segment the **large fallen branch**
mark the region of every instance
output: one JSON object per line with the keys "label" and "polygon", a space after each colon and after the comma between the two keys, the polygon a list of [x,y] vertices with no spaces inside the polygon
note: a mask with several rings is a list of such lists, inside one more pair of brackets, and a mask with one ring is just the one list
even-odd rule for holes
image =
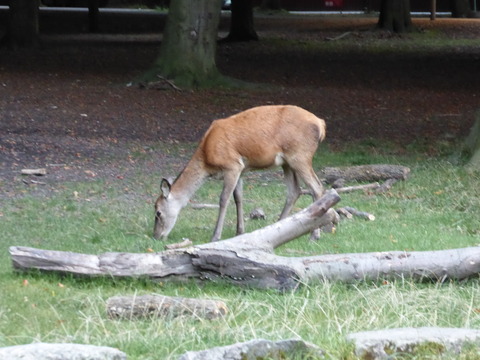
{"label": "large fallen branch", "polygon": [[348,282],[368,279],[375,280],[397,278],[431,279],[441,281],[448,279],[463,279],[477,275],[480,271],[480,247],[437,251],[413,252],[400,251],[350,254],[337,254],[302,257],[282,257],[274,254],[274,249],[289,241],[309,232],[313,229],[331,222],[336,218],[337,214],[331,207],[339,201],[338,193],[331,189],[326,195],[304,210],[288,218],[256,231],[218,242],[204,244],[182,249],[169,250],[157,253],[105,253],[100,256],[20,247],[11,247],[10,252],[14,267],[19,270],[37,269],[41,270],[92,276],[141,276],[164,281],[181,277],[191,277],[214,280],[221,279],[237,285],[247,285],[262,288],[273,288],[281,290],[293,289],[305,282],[327,280]]}
{"label": "large fallen branch", "polygon": [[106,253],[98,256],[68,252],[44,250],[24,247],[11,247],[10,251],[14,268],[21,270],[33,269],[91,276],[145,276],[155,279],[174,279],[179,277],[216,278],[221,277],[233,282],[265,288],[291,288],[296,286],[298,278],[295,274],[296,270],[283,265],[255,263],[256,259],[261,259],[267,254],[273,255],[273,250],[287,242],[335,220],[337,215],[331,207],[341,200],[336,191],[330,190],[320,199],[307,208],[281,221],[256,231],[225,240],[182,249],[167,250],[159,253]]}
{"label": "large fallen branch", "polygon": [[410,173],[410,169],[407,167],[396,165],[379,164],[375,165],[365,165],[345,167],[325,167],[319,174],[320,176],[325,178],[328,183],[333,183],[339,179],[343,179],[346,181],[371,182],[391,179],[402,180],[406,180]]}

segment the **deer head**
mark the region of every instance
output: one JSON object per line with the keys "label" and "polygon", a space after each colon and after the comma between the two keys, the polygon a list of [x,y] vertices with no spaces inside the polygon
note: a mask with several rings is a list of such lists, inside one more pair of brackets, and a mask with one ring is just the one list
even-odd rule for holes
{"label": "deer head", "polygon": [[155,213],[154,234],[154,238],[159,239],[163,239],[167,237],[175,225],[178,215],[182,207],[178,200],[171,191],[172,184],[170,180],[163,178],[160,186],[161,192],[155,203]]}

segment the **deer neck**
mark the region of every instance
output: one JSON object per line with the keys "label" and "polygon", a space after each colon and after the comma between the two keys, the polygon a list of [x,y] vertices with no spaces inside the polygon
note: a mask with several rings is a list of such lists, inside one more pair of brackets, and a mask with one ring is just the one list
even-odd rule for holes
{"label": "deer neck", "polygon": [[186,206],[195,193],[201,186],[204,182],[207,177],[208,177],[208,173],[205,168],[203,160],[199,158],[194,156],[187,165],[174,182],[172,186],[172,193],[180,204],[182,208]]}

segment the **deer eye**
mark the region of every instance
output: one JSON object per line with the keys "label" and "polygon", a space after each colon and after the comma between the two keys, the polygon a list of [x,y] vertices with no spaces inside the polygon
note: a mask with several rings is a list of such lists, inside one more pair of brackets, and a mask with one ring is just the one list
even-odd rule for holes
{"label": "deer eye", "polygon": [[161,218],[162,214],[160,210],[159,212],[157,209],[156,213],[156,217],[158,218]]}

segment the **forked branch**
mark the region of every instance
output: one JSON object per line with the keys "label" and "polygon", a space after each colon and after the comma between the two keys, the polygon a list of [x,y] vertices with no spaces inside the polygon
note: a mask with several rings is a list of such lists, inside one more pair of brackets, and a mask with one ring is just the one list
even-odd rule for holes
{"label": "forked branch", "polygon": [[178,278],[221,279],[236,285],[245,285],[261,288],[272,288],[280,290],[291,290],[303,283],[326,280],[349,282],[353,281],[404,278],[440,281],[447,279],[463,279],[478,275],[480,271],[480,247],[435,251],[413,252],[400,251],[350,254],[335,254],[304,257],[286,257],[275,255],[273,249],[334,219],[336,213],[330,207],[336,204],[340,199],[333,189],[305,210],[268,227],[223,241],[154,253],[106,253],[99,256],[58,251],[52,251],[21,247],[11,247],[10,252],[14,267],[19,270],[35,269],[90,276],[145,277],[164,281]]}

